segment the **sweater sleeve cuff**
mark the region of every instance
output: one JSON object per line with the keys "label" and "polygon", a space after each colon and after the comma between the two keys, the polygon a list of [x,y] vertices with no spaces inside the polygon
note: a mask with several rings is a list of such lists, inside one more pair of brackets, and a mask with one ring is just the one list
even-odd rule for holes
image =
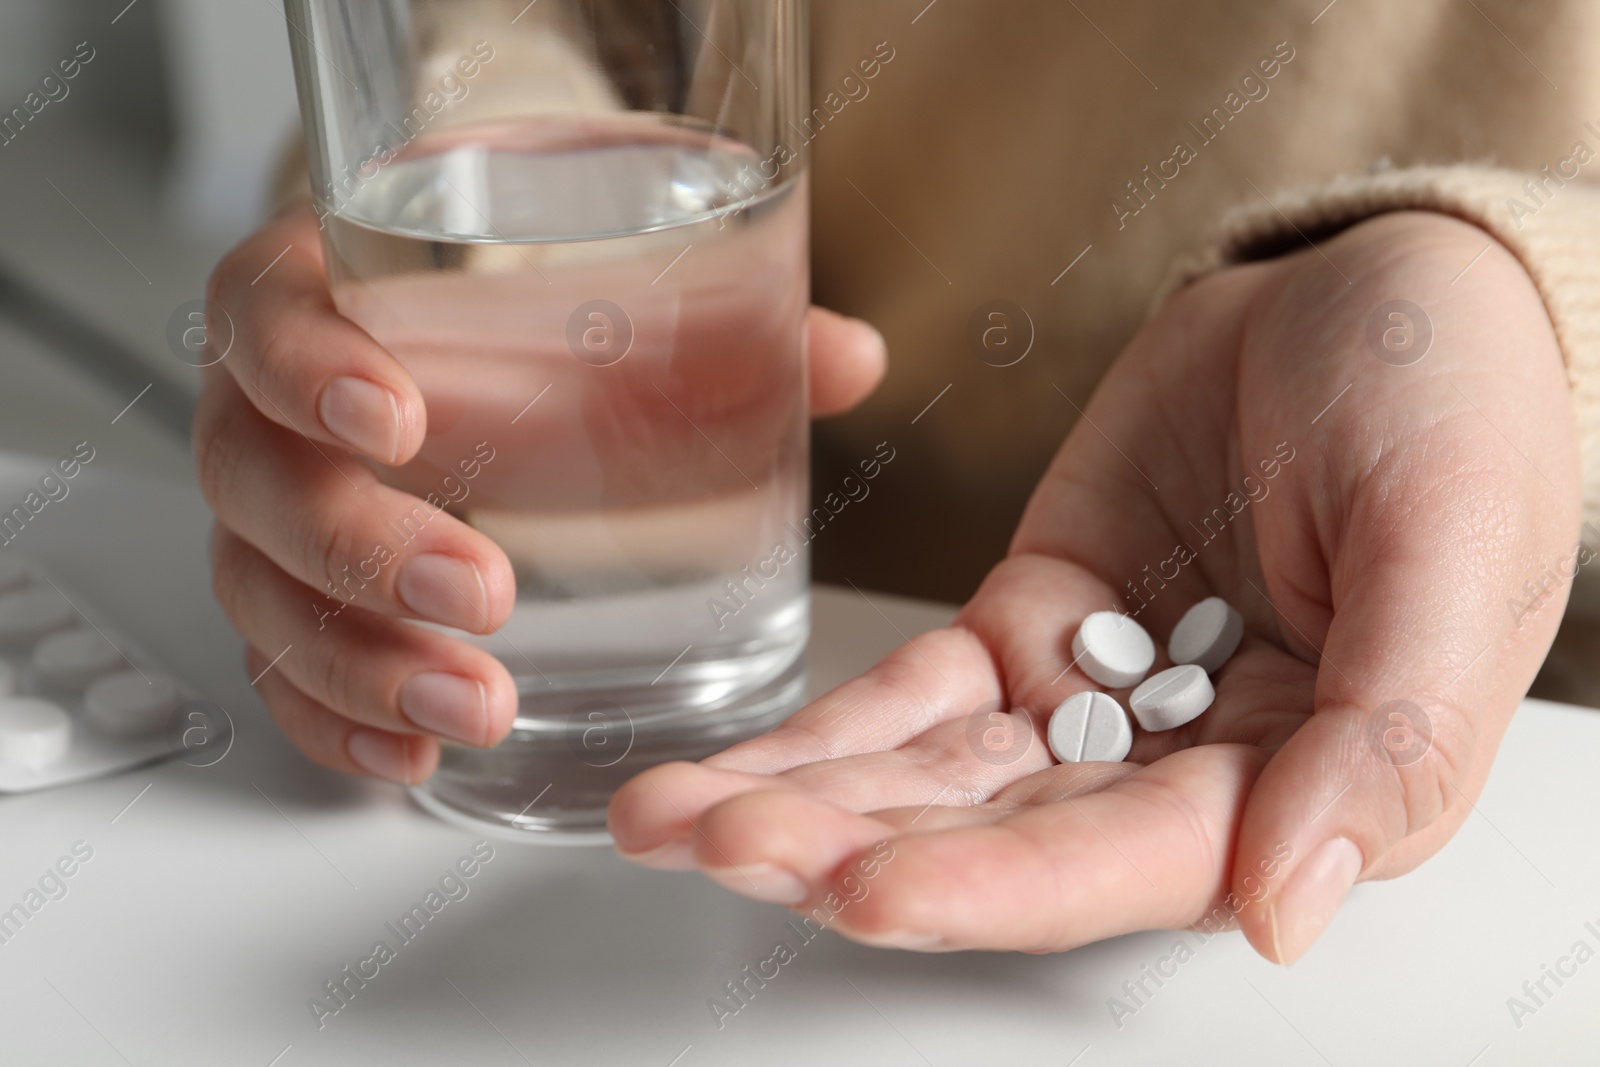
{"label": "sweater sleeve cuff", "polygon": [[1541,172],[1510,171],[1481,165],[1378,169],[1366,175],[1340,177],[1320,185],[1292,189],[1228,212],[1206,246],[1175,263],[1159,293],[1162,300],[1193,279],[1222,267],[1292,252],[1380,213],[1421,209],[1454,216],[1485,230],[1518,257],[1543,299],[1563,356],[1577,420],[1584,479],[1584,518],[1600,525],[1600,255],[1600,186],[1560,176],[1549,167]]}

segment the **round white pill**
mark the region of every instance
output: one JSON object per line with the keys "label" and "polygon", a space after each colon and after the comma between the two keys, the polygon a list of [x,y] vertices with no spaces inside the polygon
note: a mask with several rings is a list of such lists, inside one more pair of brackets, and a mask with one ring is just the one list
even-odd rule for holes
{"label": "round white pill", "polygon": [[1157,673],[1136,688],[1130,698],[1130,708],[1142,728],[1151,732],[1166,731],[1188,723],[1207,710],[1214,701],[1215,693],[1206,671],[1197,665],[1180,665]]}
{"label": "round white pill", "polygon": [[35,677],[45,684],[60,687],[79,687],[123,663],[121,655],[108,639],[92,628],[81,628],[49,634],[35,646],[32,658]]}
{"label": "round white pill", "polygon": [[1214,673],[1223,666],[1238,648],[1244,634],[1244,620],[1240,613],[1220,597],[1211,597],[1197,603],[1187,611],[1174,629],[1168,645],[1169,658],[1177,665],[1198,665],[1208,673]]}
{"label": "round white pill", "polygon": [[76,616],[76,612],[62,595],[48,586],[33,588],[25,588],[0,595],[0,641],[16,643],[30,642],[45,634],[68,625]]}
{"label": "round white pill", "polygon": [[1154,643],[1146,631],[1130,617],[1113,611],[1100,611],[1085,618],[1073,640],[1072,649],[1076,663],[1093,680],[1109,688],[1124,688],[1138,684],[1153,665],[1155,657]]}
{"label": "round white pill", "polygon": [[0,700],[0,764],[38,770],[57,762],[68,752],[71,735],[71,721],[64,709],[50,701],[28,697],[7,697]]}
{"label": "round white pill", "polygon": [[1047,735],[1049,748],[1061,763],[1095,761],[1121,762],[1129,754],[1133,740],[1132,727],[1125,712],[1115,699],[1105,693],[1095,692],[1080,692],[1068,698],[1055,709],[1049,723]]}
{"label": "round white pill", "polygon": [[124,670],[98,679],[89,686],[85,694],[85,710],[90,722],[102,733],[120,736],[128,736],[161,732],[168,726],[170,715],[179,702],[179,694],[174,680],[158,671],[148,670],[142,675],[136,670]]}
{"label": "round white pill", "polygon": [[0,552],[0,590],[8,590],[28,584],[32,578],[26,558],[12,551]]}

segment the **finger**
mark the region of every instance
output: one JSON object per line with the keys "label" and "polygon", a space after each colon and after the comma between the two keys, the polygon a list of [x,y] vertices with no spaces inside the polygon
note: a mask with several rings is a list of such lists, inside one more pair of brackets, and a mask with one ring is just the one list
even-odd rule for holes
{"label": "finger", "polygon": [[494,745],[509,732],[518,706],[515,686],[504,666],[490,654],[439,633],[348,606],[332,615],[321,604],[326,601],[279,570],[261,553],[218,524],[213,535],[214,585],[220,606],[251,645],[275,651],[274,671],[315,702],[355,722],[393,732],[430,734],[480,748]]}
{"label": "finger", "polygon": [[[1292,853],[1288,877],[1274,883],[1266,906],[1240,918],[1245,931],[1261,954],[1284,964],[1298,959],[1323,932],[1356,880],[1402,874],[1436,851],[1460,827],[1485,779],[1500,738],[1551,641],[1560,606],[1516,630],[1505,606],[1540,560],[1558,558],[1563,529],[1575,529],[1575,518],[1527,497],[1526,480],[1510,472],[1476,470],[1471,490],[1447,479],[1393,490],[1404,514],[1362,513],[1346,528],[1340,557],[1358,561],[1342,576],[1335,567],[1334,612],[1325,638],[1312,629],[1304,611],[1298,628],[1323,649],[1313,716],[1282,746],[1264,772],[1245,812],[1235,879],[1262,857],[1284,847]],[[1476,539],[1470,551],[1440,551],[1440,545],[1459,545],[1465,530]],[[1283,598],[1286,621],[1298,613],[1292,594]]]}
{"label": "finger", "polygon": [[[818,726],[786,726],[697,764],[673,763],[649,769],[623,785],[610,801],[607,824],[620,853],[630,860],[663,869],[691,868],[695,820],[710,808],[738,794],[766,790],[804,791],[824,799],[837,810],[864,811],[910,803],[976,803],[1007,783],[1050,763],[1045,746],[1026,713],[1003,715],[991,710],[977,725],[981,731],[1003,731],[1007,737],[996,759],[973,738],[966,715],[938,723],[939,710],[929,710],[940,693],[932,682],[925,702],[909,700],[910,692],[884,687],[882,703],[872,704],[873,685],[882,682],[869,674],[845,686],[863,691],[854,710],[863,718],[878,714],[884,719],[878,737],[891,743],[885,750],[853,746],[851,755],[824,755],[854,741]],[[916,726],[925,721],[936,724],[919,733]]]}
{"label": "finger", "polygon": [[510,613],[515,597],[515,580],[509,561],[492,540],[427,501],[381,484],[360,462],[334,459],[318,446],[261,417],[230,380],[210,382],[196,410],[194,433],[197,468],[202,491],[220,522],[259,549],[283,570],[325,596],[383,614],[403,614],[476,633],[492,632]]}
{"label": "finger", "polygon": [[[406,462],[422,444],[427,417],[421,394],[407,371],[365,331],[338,313],[329,290],[318,229],[308,205],[285,214],[261,228],[225,256],[212,275],[208,291],[211,317],[224,314],[232,328],[232,342],[220,364],[266,418],[317,441],[341,447],[390,465]],[[218,336],[219,325],[213,320],[210,334]]]}
{"label": "finger", "polygon": [[748,898],[798,908],[814,896],[825,896],[830,882],[852,857],[893,835],[892,827],[869,816],[848,812],[808,794],[786,790],[749,792],[707,811],[693,839],[693,858],[704,874],[724,887]]}
{"label": "finger", "polygon": [[[1461,577],[1421,559],[1374,566],[1340,603],[1326,639],[1314,714],[1280,749],[1264,773],[1247,810],[1238,867],[1247,873],[1258,859],[1288,848],[1290,875],[1275,886],[1267,906],[1242,922],[1247,935],[1262,954],[1281,964],[1296,961],[1321,934],[1360,875],[1397,874],[1429,855],[1459,824],[1532,670],[1485,664],[1494,678],[1468,678],[1463,685],[1449,680],[1476,655],[1466,646],[1488,637],[1478,625],[1462,625]],[[1406,858],[1398,864],[1392,852],[1409,843]]]}
{"label": "finger", "polygon": [[370,776],[407,785],[417,784],[430,776],[438,766],[439,745],[430,738],[366,728],[319,705],[270,668],[271,659],[253,646],[247,647],[246,666],[273,718],[286,735],[315,763],[344,773]]}
{"label": "finger", "polygon": [[[721,801],[744,793],[760,793],[760,801],[769,811],[761,818],[770,824],[787,824],[786,832],[801,835],[819,844],[819,856],[811,856],[811,870],[830,871],[829,853],[836,859],[893,829],[893,833],[930,832],[989,824],[1031,806],[1056,803],[1088,793],[1096,793],[1142,769],[1130,763],[1067,763],[1024,777],[983,802],[949,807],[946,793],[936,793],[931,803],[859,814],[822,800],[814,793],[794,787],[795,778],[787,774],[734,787],[733,774],[725,773],[730,780]],[[703,836],[693,826],[683,837],[688,868],[698,863],[715,879],[715,848],[695,852]],[[674,782],[681,798],[685,787],[719,781],[709,776],[698,782]],[[797,856],[807,850],[794,847],[788,852]],[[734,807],[718,808],[725,817]],[[733,891],[744,891],[743,885],[732,885]]]}
{"label": "finger", "polygon": [[810,359],[810,404],[813,417],[824,417],[841,413],[856,406],[878,386],[887,370],[887,350],[884,338],[874,327],[860,319],[849,318],[819,307],[811,307],[807,322]]}
{"label": "finger", "polygon": [[709,768],[699,764],[676,762],[655,766],[630,779],[614,793],[608,805],[607,826],[619,854],[633,862],[661,870],[690,870],[697,866],[693,856],[694,816],[737,793],[786,787],[772,776]]}
{"label": "finger", "polygon": [[613,798],[609,811],[610,829],[623,857],[649,866],[668,869],[687,869],[696,839],[695,821],[707,810],[741,793],[777,790],[807,794],[840,811],[864,812],[907,805],[970,805],[980,803],[1010,783],[1051,765],[1044,739],[1025,712],[984,719],[983,730],[1006,730],[1005,759],[992,761],[981,755],[964,718],[940,724],[899,748],[803,763],[773,776],[704,764],[677,763],[648,770],[624,785]]}
{"label": "finger", "polygon": [[1053,710],[1070,695],[1095,686],[1072,661],[1070,638],[1086,615],[1110,605],[1110,590],[1077,567],[1055,558],[1013,555],[994,570],[951,628],[919,637],[866,674],[801,711],[769,735],[735,747],[707,761],[708,766],[782,774],[785,780],[849,810],[872,810],[906,804],[981,802],[1005,785],[1052,764],[1045,735]]}
{"label": "finger", "polygon": [[1071,657],[1071,636],[1086,615],[1112,606],[1109,588],[1070,563],[1044,556],[1011,556],[995,568],[952,626],[921,635],[899,648],[865,674],[843,684],[799,711],[770,733],[735,746],[705,761],[711,766],[770,774],[822,760],[893,750],[946,723],[960,720],[971,733],[974,760],[999,766],[1010,762],[1027,749],[1029,734],[1008,732],[998,717],[1014,710],[1026,713],[1038,728],[1046,724],[1055,707],[1073,693],[1094,687]]}
{"label": "finger", "polygon": [[940,723],[980,711],[998,709],[1003,692],[991,658],[974,633],[964,628],[952,627],[924,633],[899,648],[862,676],[847,682],[803,708],[769,733],[732,747],[706,761],[710,766],[771,775],[805,763],[896,748]]}
{"label": "finger", "polygon": [[[885,816],[845,813],[808,794],[759,792],[740,795],[708,811],[697,825],[706,840],[695,845],[695,855],[726,888],[760,899],[777,900],[803,912],[824,905],[836,931],[869,944],[928,950],[949,949],[1059,950],[1143,928],[1189,926],[1217,916],[1218,926],[1249,905],[1226,897],[1234,831],[1244,799],[1266,755],[1246,746],[1209,746],[1185,751],[1123,777],[1104,789],[1036,805],[992,804],[986,823],[925,832],[913,825],[901,834]],[[872,848],[886,837],[891,852]]]}
{"label": "finger", "polygon": [[[1038,556],[1021,556],[997,567],[954,626],[918,636],[866,673],[813,702],[766,735],[735,746],[695,767],[681,764],[648,772],[624,787],[610,808],[610,828],[625,855],[652,866],[683,866],[695,820],[708,807],[740,792],[781,787],[804,789],[847,811],[867,811],[906,805],[978,803],[1007,785],[1052,763],[1043,731],[1056,704],[1091,684],[1070,660],[1070,635],[1084,616],[1107,605],[1108,590],[1067,563]],[[1000,688],[1001,675],[1013,681],[1010,695]]]}

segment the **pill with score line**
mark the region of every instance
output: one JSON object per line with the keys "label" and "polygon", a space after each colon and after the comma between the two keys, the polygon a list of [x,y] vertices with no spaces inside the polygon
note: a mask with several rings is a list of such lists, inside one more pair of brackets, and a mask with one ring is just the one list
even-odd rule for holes
{"label": "pill with score line", "polygon": [[1072,642],[1074,661],[1093,681],[1112,689],[1136,686],[1149,671],[1155,660],[1155,646],[1148,633],[1130,617],[1113,611],[1099,611],[1091,614],[1083,620]]}
{"label": "pill with score line", "polygon": [[1133,739],[1132,729],[1126,713],[1114,698],[1104,693],[1087,691],[1075,694],[1061,703],[1052,714],[1047,731],[1048,744],[1052,752],[1061,763],[1095,761],[1122,762],[1130,751]]}
{"label": "pill with score line", "polygon": [[1244,620],[1240,613],[1221,597],[1211,597],[1197,603],[1187,611],[1174,629],[1168,644],[1169,658],[1177,665],[1197,664],[1208,673],[1215,673],[1232,657],[1244,635]]}
{"label": "pill with score line", "polygon": [[1160,732],[1173,729],[1192,721],[1209,708],[1215,697],[1215,691],[1205,670],[1193,664],[1173,667],[1153,675],[1135,689],[1130,698],[1130,708],[1142,728],[1150,732]]}

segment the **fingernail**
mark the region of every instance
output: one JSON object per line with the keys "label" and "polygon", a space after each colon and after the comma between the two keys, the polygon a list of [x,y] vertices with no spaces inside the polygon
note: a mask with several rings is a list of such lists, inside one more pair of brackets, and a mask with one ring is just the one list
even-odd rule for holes
{"label": "fingernail", "polygon": [[397,462],[401,427],[398,401],[390,390],[365,379],[344,377],[333,380],[324,389],[318,403],[319,416],[328,431],[355,450],[389,463]]}
{"label": "fingernail", "polygon": [[848,936],[852,939],[872,947],[890,948],[914,951],[930,951],[946,946],[943,938],[935,934],[919,933],[908,931],[890,931],[881,933],[867,934],[852,930]]}
{"label": "fingernail", "polygon": [[620,856],[628,861],[657,870],[691,870],[696,867],[691,846],[684,842],[674,841],[644,852],[634,853],[618,850]]}
{"label": "fingernail", "polygon": [[358,766],[375,777],[402,784],[410,785],[410,762],[405,739],[388,733],[371,730],[359,730],[351,734],[347,742],[347,750],[350,757]]}
{"label": "fingernail", "polygon": [[752,899],[789,906],[803,902],[810,895],[807,886],[795,874],[772,864],[763,863],[739,867],[706,869],[706,875],[723,887]]}
{"label": "fingernail", "polygon": [[1275,955],[1284,966],[1294,963],[1308,950],[1329,924],[1352,888],[1364,865],[1361,849],[1348,839],[1339,837],[1328,840],[1313,850],[1295,870],[1268,908]]}
{"label": "fingernail", "polygon": [[481,630],[487,621],[486,590],[480,572],[473,563],[457,557],[434,553],[418,555],[405,564],[397,580],[396,592],[406,607],[418,616],[445,625],[472,631]]}
{"label": "fingernail", "polygon": [[427,672],[412,676],[400,690],[399,703],[402,713],[417,727],[435,735],[475,746],[483,746],[487,732],[486,690],[480,681],[456,675],[439,672]]}
{"label": "fingernail", "polygon": [[853,320],[867,336],[870,343],[877,349],[879,356],[887,357],[887,342],[882,332],[873,324],[863,319],[855,318]]}

